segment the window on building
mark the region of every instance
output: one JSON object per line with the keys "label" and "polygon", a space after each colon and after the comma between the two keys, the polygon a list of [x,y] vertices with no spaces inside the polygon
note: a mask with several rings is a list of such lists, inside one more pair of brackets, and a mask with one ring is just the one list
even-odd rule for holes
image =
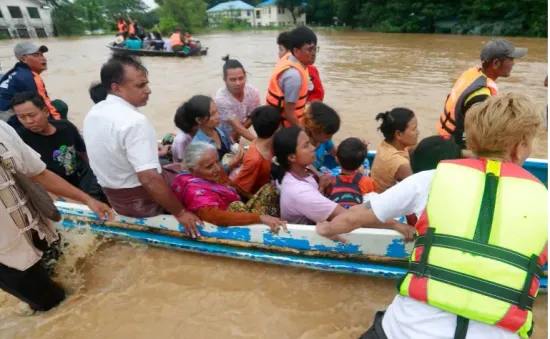
{"label": "window on building", "polygon": [[271,15],[271,7],[268,7],[268,14]]}
{"label": "window on building", "polygon": [[3,15],[1,9],[0,12],[0,18],[3,18]]}
{"label": "window on building", "polygon": [[257,10],[259,11],[256,11],[256,17],[257,19],[261,18],[261,11]]}
{"label": "window on building", "polygon": [[30,36],[28,30],[24,28],[19,28],[18,27],[17,32],[20,38],[30,38]]}
{"label": "window on building", "polygon": [[8,9],[10,13],[10,16],[15,19],[23,18],[22,12],[20,8],[17,6],[8,6]]}
{"label": "window on building", "polygon": [[0,29],[0,38],[9,38],[11,39],[12,37],[8,28],[3,27],[1,28]]}
{"label": "window on building", "polygon": [[38,9],[39,8],[33,7],[27,7],[27,8],[30,18],[35,19],[40,19],[40,15]]}
{"label": "window on building", "polygon": [[44,28],[35,28],[36,34],[38,38],[46,38],[47,36],[46,32]]}
{"label": "window on building", "polygon": [[247,16],[251,16],[251,12],[249,9],[247,12]]}

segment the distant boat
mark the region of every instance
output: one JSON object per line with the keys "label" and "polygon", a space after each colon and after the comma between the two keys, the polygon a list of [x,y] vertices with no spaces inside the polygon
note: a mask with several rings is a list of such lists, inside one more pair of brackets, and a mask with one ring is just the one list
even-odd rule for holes
{"label": "distant boat", "polygon": [[192,53],[177,52],[169,51],[147,50],[143,49],[139,50],[129,49],[121,47],[116,47],[110,44],[106,46],[112,50],[112,51],[117,53],[133,55],[140,56],[148,56],[171,57],[184,57],[182,58],[193,56],[203,56],[207,55],[208,51],[208,47],[204,47],[191,52]]}

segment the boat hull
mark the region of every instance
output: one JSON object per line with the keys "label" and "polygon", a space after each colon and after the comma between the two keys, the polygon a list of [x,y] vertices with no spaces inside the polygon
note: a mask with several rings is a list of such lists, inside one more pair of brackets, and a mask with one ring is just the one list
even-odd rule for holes
{"label": "boat hull", "polygon": [[208,52],[208,48],[203,48],[188,54],[181,52],[166,51],[144,50],[135,50],[107,45],[108,48],[112,51],[121,54],[125,54],[139,56],[145,56],[168,57],[179,57],[184,58],[194,56],[205,56]]}

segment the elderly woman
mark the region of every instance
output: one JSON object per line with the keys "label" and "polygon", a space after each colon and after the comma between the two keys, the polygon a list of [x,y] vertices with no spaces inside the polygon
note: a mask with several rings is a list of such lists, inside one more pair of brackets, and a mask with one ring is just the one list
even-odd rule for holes
{"label": "elderly woman", "polygon": [[180,202],[189,210],[194,212],[204,221],[220,226],[236,226],[256,224],[267,224],[273,232],[277,232],[281,227],[286,230],[285,222],[269,215],[277,212],[272,209],[277,196],[273,188],[267,185],[249,200],[246,205],[242,202],[237,190],[233,187],[227,175],[220,165],[218,151],[214,145],[204,142],[192,142],[185,150],[182,167],[186,169],[176,177],[172,185],[172,190]]}
{"label": "elderly woman", "polygon": [[478,159],[445,160],[434,170],[421,171],[408,177],[383,193],[372,197],[368,205],[354,207],[329,222],[318,224],[317,231],[320,235],[336,238],[338,234],[347,233],[365,224],[381,222],[400,216],[415,213],[420,216],[416,226],[415,248],[410,259],[409,270],[398,286],[399,294],[385,313],[379,311],[372,327],[361,338],[410,338],[414,337],[467,338],[527,338],[533,330],[531,309],[539,287],[540,268],[547,262],[548,216],[548,199],[546,187],[521,166],[531,152],[533,140],[542,123],[542,118],[535,104],[525,95],[509,94],[490,98],[471,108],[465,118],[466,146],[477,155]]}

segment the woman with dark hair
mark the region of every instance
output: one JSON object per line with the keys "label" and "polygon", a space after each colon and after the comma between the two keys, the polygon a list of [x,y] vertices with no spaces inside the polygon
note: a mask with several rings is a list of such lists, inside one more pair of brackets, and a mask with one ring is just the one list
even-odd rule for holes
{"label": "woman with dark hair", "polygon": [[438,135],[434,135],[426,138],[421,141],[411,154],[410,165],[413,173],[436,169],[440,161],[447,160],[460,159],[464,157],[461,147],[453,141]]}
{"label": "woman with dark hair", "polygon": [[250,115],[254,109],[260,106],[260,98],[259,91],[251,85],[246,83],[246,73],[244,67],[238,60],[232,59],[227,56],[223,58],[224,62],[223,69],[223,79],[226,85],[217,90],[215,101],[218,107],[223,128],[237,141],[241,136],[250,141],[254,140],[256,137],[253,132],[249,131],[251,124]]}
{"label": "woman with dark hair", "polygon": [[412,174],[407,148],[416,145],[418,138],[418,122],[413,111],[406,108],[394,108],[393,110],[378,114],[375,119],[382,122],[378,129],[382,132],[384,139],[379,147],[371,169],[371,177],[375,182],[378,193],[381,193]]}
{"label": "woman with dark hair", "polygon": [[[199,129],[191,142],[206,142],[216,147],[220,161],[227,154],[231,152],[232,140],[220,126],[220,119],[217,106],[210,97],[202,95],[195,95],[188,101],[183,104],[182,109],[185,115],[190,115],[187,119],[189,126],[185,128],[192,129],[195,125]],[[244,151],[242,147],[239,147],[239,150],[228,165],[223,168],[229,173],[241,164]]]}
{"label": "woman with dark hair", "polygon": [[186,147],[190,144],[193,138],[196,134],[198,130],[198,124],[195,120],[195,115],[186,107],[184,102],[177,110],[174,117],[174,124],[181,130],[176,135],[173,140],[171,147],[172,159],[174,163],[180,163],[183,159],[184,151]]}
{"label": "woman with dark hair", "polygon": [[311,144],[310,137],[301,129],[295,126],[281,129],[274,137],[274,152],[278,165],[272,166],[272,175],[279,187],[281,196],[280,200],[281,216],[286,221],[296,224],[310,224],[330,220],[345,210],[341,206],[327,198],[323,193],[330,184],[332,177],[323,176],[319,183],[316,177],[307,168],[315,162],[315,147]]}

